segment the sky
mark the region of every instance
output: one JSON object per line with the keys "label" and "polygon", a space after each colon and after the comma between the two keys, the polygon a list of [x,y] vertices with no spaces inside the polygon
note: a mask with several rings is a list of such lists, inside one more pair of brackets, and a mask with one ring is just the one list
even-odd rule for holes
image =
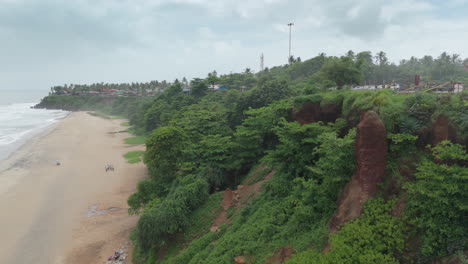
{"label": "sky", "polygon": [[48,90],[52,86],[68,83],[81,84],[100,82],[143,82],[153,80],[172,80],[179,78],[205,77],[207,73],[215,70],[221,74],[240,72],[247,68],[258,71],[260,66],[260,54],[264,53],[265,67],[286,64],[288,55],[289,29],[287,23],[292,22],[292,54],[305,60],[321,53],[337,56],[343,55],[349,50],[358,51],[386,52],[391,62],[397,63],[402,59],[427,55],[437,56],[444,51],[460,54],[462,58],[468,58],[468,0],[248,0],[0,0],[0,90]]}

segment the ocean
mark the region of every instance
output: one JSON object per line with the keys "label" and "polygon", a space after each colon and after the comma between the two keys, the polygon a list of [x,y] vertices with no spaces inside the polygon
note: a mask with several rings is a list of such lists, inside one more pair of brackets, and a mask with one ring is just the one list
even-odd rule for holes
{"label": "ocean", "polygon": [[30,108],[40,102],[41,98],[47,95],[47,92],[41,91],[5,91],[0,89],[0,160],[6,159],[16,150],[29,139],[38,134],[50,125],[67,116],[69,112],[58,110],[35,109]]}

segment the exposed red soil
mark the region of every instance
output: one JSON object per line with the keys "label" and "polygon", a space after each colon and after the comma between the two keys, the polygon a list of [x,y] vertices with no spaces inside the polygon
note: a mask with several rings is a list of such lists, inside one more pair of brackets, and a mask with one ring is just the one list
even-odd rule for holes
{"label": "exposed red soil", "polygon": [[158,255],[158,261],[160,261],[164,260],[164,259],[166,256],[168,252],[168,247],[166,246],[164,246],[160,248]]}
{"label": "exposed red soil", "polygon": [[293,248],[289,247],[284,247],[280,249],[273,257],[269,258],[265,264],[281,264],[283,263],[292,257],[293,254],[295,253]]}
{"label": "exposed red soil", "polygon": [[330,243],[332,242],[328,243],[325,247],[322,252],[322,255],[324,255],[329,252],[331,251],[332,243]]}
{"label": "exposed red soil", "polygon": [[450,124],[448,119],[445,115],[440,115],[435,122],[432,127],[432,131],[431,141],[430,143],[434,146],[444,140],[449,140],[453,142],[456,142],[456,131],[454,127]]}
{"label": "exposed red soil", "polygon": [[[432,264],[461,264],[465,263],[459,258],[461,257],[455,256],[451,256],[453,257],[448,257],[443,259],[437,260],[432,262]],[[468,253],[465,249],[464,256],[465,254],[465,259],[468,255]]]}
{"label": "exposed red soil", "polygon": [[338,209],[332,217],[330,224],[330,228],[332,232],[336,232],[342,224],[357,217],[361,214],[363,204],[377,193],[378,188],[378,184],[384,180],[387,154],[387,147],[386,130],[384,125],[381,121],[376,113],[372,112],[367,112],[362,115],[361,120],[357,127],[356,146],[356,153],[357,169],[350,182],[345,187],[338,202]]}
{"label": "exposed red soil", "polygon": [[[277,251],[273,257],[268,258],[265,264],[282,264],[292,257],[295,252],[293,248],[289,247],[282,247],[281,249]],[[252,256],[249,258],[246,257],[241,255],[234,258],[234,263],[237,264],[250,264],[252,260],[250,260]]]}
{"label": "exposed red soil", "polygon": [[444,140],[448,140],[454,142],[458,142],[456,129],[449,121],[447,117],[443,115],[439,115],[431,127],[421,130],[418,134],[419,137],[418,144],[420,147],[424,147],[428,144],[434,146]]}
{"label": "exposed red soil", "polygon": [[403,214],[404,210],[406,206],[406,201],[407,203],[406,197],[403,197],[398,200],[391,213],[392,216],[397,217],[401,217]]}
{"label": "exposed red soil", "polygon": [[302,125],[320,121],[329,122],[334,122],[341,114],[341,106],[336,104],[331,104],[324,106],[320,106],[320,102],[313,103],[311,102],[306,102],[297,112],[293,113],[293,119],[300,123]]}
{"label": "exposed red soil", "polygon": [[357,171],[359,182],[364,196],[364,200],[374,196],[377,192],[378,184],[384,180],[387,154],[387,135],[385,127],[375,112],[366,112],[357,127],[356,149]]}
{"label": "exposed red soil", "polygon": [[332,233],[337,232],[340,226],[344,223],[357,217],[361,214],[363,201],[362,202],[361,193],[362,189],[359,183],[358,176],[357,174],[354,174],[350,181],[345,187],[338,202],[338,207],[335,213],[332,217],[330,223],[330,228]]}
{"label": "exposed red soil", "polygon": [[245,256],[238,256],[234,258],[234,263],[237,264],[251,264],[249,263],[251,262],[246,260]]}
{"label": "exposed red soil", "polygon": [[269,180],[274,175],[274,171],[273,171],[266,175],[264,179],[254,184],[250,185],[238,185],[236,190],[232,190],[228,188],[224,191],[224,195],[222,205],[224,210],[218,215],[210,229],[211,232],[219,232],[219,227],[223,224],[228,223],[227,215],[227,211],[232,207],[236,207],[236,211],[237,210],[246,204],[242,204],[242,201],[248,202],[259,194],[261,190],[263,183]]}

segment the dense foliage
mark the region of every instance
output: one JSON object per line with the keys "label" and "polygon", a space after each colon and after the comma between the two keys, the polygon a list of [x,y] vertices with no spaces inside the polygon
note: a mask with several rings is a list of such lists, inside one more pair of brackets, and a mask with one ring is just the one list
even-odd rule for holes
{"label": "dense foliage", "polygon": [[405,244],[405,232],[407,228],[398,218],[391,216],[390,212],[395,204],[391,202],[386,203],[379,197],[368,202],[365,207],[364,212],[360,218],[347,223],[338,233],[331,235],[330,242],[331,240],[331,251],[323,255],[315,250],[308,250],[296,255],[286,263],[291,264],[324,264],[347,263],[384,263],[395,264],[400,262],[394,257],[394,253],[403,251]]}
{"label": "dense foliage", "polygon": [[[245,72],[219,76],[213,71],[204,79],[197,78],[190,81],[191,94],[183,93],[189,83],[186,79],[166,85],[157,97],[47,96],[39,106],[72,110],[93,110],[126,116],[134,131],[147,136],[144,160],[150,176],[138,184],[137,192],[129,197],[130,213],[139,214],[140,219],[133,235],[135,246],[135,263],[170,263],[232,263],[235,257],[243,256],[253,263],[267,263],[286,246],[297,252],[288,263],[429,263],[433,260],[466,251],[468,232],[466,227],[467,173],[468,106],[465,93],[455,95],[423,93],[399,94],[389,89],[374,91],[349,91],[347,84],[368,81],[380,83],[391,78],[407,81],[416,73],[427,79],[441,81],[467,77],[457,56],[444,53],[437,59],[427,57],[401,62],[399,66],[389,63],[383,51],[374,57],[370,52],[349,53],[339,58],[321,55],[306,61],[295,59],[291,65],[279,66],[254,74],[247,68]],[[343,189],[356,169],[355,150],[356,127],[364,111],[375,111],[386,126],[389,144],[386,181],[381,184],[379,196],[368,201],[361,216],[347,223],[336,234],[331,234],[328,225]],[[262,177],[271,172],[272,177],[262,187],[227,212],[229,220],[216,232],[209,232],[222,191],[228,187],[236,189],[239,184],[252,184],[262,179],[247,179],[263,167]],[[433,123],[441,116],[448,117],[453,140],[429,147]],[[313,111],[335,109],[338,118],[321,118],[318,113],[315,122],[300,125],[295,116],[305,103],[315,107]],[[209,91],[214,84],[227,85],[228,91]],[[398,204],[405,204],[400,214],[393,213]],[[322,250],[328,246],[329,252],[322,255]],[[341,88],[328,91],[329,86]],[[169,252],[163,258],[159,252]]]}
{"label": "dense foliage", "polygon": [[465,149],[461,146],[448,141],[444,141],[432,149],[432,158],[423,160],[417,169],[415,182],[410,182],[405,186],[410,196],[408,211],[408,216],[411,222],[424,231],[422,238],[422,243],[421,254],[428,259],[450,255],[457,251],[462,251],[468,247],[468,227],[466,223],[468,212],[467,196],[468,190],[468,171],[466,167],[462,166],[463,162],[468,160],[468,155]]}

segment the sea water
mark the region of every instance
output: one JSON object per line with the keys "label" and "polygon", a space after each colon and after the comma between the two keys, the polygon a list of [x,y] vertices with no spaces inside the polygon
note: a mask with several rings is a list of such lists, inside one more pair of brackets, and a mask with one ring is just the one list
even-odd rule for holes
{"label": "sea water", "polygon": [[28,139],[32,138],[52,124],[65,117],[69,113],[66,111],[56,110],[34,109],[33,106],[40,102],[41,98],[47,95],[47,92],[39,91],[5,91],[0,89],[0,161],[6,158],[13,152],[19,148]]}

